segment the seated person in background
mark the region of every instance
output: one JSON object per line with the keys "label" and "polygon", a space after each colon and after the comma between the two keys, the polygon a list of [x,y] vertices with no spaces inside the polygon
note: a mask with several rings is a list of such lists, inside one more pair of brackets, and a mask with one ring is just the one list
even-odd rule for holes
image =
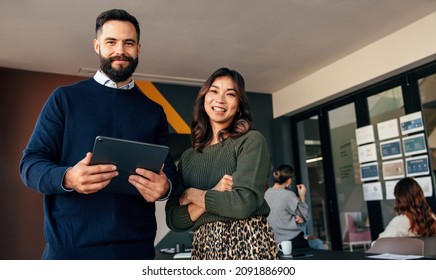
{"label": "seated person in background", "polygon": [[305,202],[306,189],[303,184],[297,184],[298,196],[293,192],[286,189],[291,184],[294,177],[294,169],[288,165],[280,165],[273,171],[274,185],[265,192],[265,199],[271,208],[271,212],[267,218],[272,227],[275,234],[276,241],[279,243],[286,240],[291,240],[293,249],[306,248],[310,247],[308,242],[304,236],[304,225],[309,219],[309,210],[308,206]]}
{"label": "seated person in background", "polygon": [[379,238],[388,237],[409,237],[416,236],[427,237],[436,235],[436,216],[432,211],[426,200],[421,187],[413,178],[402,178],[396,185],[394,189],[395,203],[394,210],[399,214],[391,220],[387,226],[384,232],[380,233]]}

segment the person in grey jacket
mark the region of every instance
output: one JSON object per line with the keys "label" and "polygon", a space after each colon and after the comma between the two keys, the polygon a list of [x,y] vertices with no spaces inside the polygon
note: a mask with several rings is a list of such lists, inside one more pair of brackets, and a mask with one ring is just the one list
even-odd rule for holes
{"label": "person in grey jacket", "polygon": [[280,165],[273,171],[274,185],[265,192],[265,199],[272,210],[267,218],[273,229],[277,243],[287,240],[291,240],[293,249],[304,248],[310,248],[308,241],[304,238],[304,226],[310,217],[309,208],[305,201],[306,191],[304,184],[297,184],[298,195],[292,191],[287,189],[292,183],[294,176],[294,170],[292,166],[286,165]]}

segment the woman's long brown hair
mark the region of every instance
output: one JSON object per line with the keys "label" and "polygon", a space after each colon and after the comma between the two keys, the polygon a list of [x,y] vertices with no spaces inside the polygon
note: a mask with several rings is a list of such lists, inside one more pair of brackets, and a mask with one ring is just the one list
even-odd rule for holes
{"label": "woman's long brown hair", "polygon": [[394,190],[395,200],[395,204],[394,208],[396,212],[407,216],[411,225],[409,231],[410,231],[419,236],[425,237],[432,236],[436,236],[436,221],[433,213],[425,198],[423,191],[419,184],[413,178],[402,178],[396,185]]}
{"label": "woman's long brown hair", "polygon": [[226,68],[220,68],[211,75],[202,86],[196,99],[193,110],[191,126],[191,139],[193,148],[200,151],[210,142],[213,137],[209,119],[204,107],[204,99],[212,84],[218,77],[230,77],[234,81],[239,105],[238,112],[228,127],[220,131],[218,135],[220,141],[224,140],[225,135],[232,138],[237,138],[243,135],[252,129],[253,121],[252,115],[249,108],[248,100],[245,89],[245,82],[242,76],[237,71]]}

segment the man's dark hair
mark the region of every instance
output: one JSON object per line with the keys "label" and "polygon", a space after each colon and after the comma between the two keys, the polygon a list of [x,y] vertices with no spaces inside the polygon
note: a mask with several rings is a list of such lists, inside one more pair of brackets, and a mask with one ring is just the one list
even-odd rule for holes
{"label": "man's dark hair", "polygon": [[135,28],[137,35],[138,43],[140,39],[140,29],[139,24],[136,18],[124,10],[118,9],[112,9],[107,11],[103,12],[97,17],[96,22],[96,26],[95,30],[96,34],[100,31],[102,27],[107,21],[114,20],[123,21],[127,21],[133,24]]}

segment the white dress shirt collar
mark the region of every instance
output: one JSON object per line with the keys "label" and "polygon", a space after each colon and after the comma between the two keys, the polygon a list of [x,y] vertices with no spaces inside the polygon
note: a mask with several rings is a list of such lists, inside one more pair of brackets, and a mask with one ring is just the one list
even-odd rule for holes
{"label": "white dress shirt collar", "polygon": [[97,71],[93,78],[99,83],[102,85],[112,88],[122,89],[124,90],[128,90],[134,87],[134,82],[133,78],[132,81],[126,85],[122,86],[123,87],[118,88],[116,83],[110,79],[104,74],[99,70],[100,71]]}

